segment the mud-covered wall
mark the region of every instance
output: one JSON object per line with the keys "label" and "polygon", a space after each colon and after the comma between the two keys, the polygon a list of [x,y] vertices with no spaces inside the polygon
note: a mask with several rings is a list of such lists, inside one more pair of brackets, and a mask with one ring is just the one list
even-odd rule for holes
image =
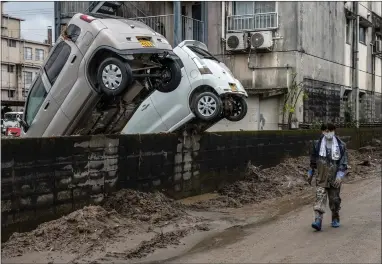
{"label": "mud-covered wall", "polygon": [[[175,198],[180,198],[217,190],[226,183],[240,179],[244,174],[248,162],[265,167],[274,166],[287,156],[296,156],[308,153],[311,141],[319,136],[319,131],[255,131],[245,132],[206,133],[201,135],[177,135],[173,134],[120,136],[83,136],[33,139],[3,139],[1,149],[1,202],[3,239],[15,231],[25,231],[44,221],[53,219],[89,204],[101,204],[106,195],[122,188],[129,188],[150,191],[158,189]],[[382,138],[382,128],[360,130],[350,129],[338,130],[350,147],[356,148],[366,144],[374,138]]]}

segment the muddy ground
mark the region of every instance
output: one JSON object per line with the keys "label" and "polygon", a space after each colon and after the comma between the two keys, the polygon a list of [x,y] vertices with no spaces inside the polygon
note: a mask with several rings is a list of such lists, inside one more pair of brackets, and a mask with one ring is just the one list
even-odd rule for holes
{"label": "muddy ground", "polygon": [[[22,233],[14,233],[7,242],[2,244],[2,257],[4,262],[31,262],[30,256],[35,256],[35,262],[67,263],[86,262],[112,262],[116,260],[140,259],[152,253],[156,250],[179,245],[183,237],[210,230],[212,220],[194,212],[219,210],[223,208],[237,208],[247,204],[256,204],[270,199],[292,195],[299,196],[313,188],[304,180],[309,166],[309,157],[304,156],[297,158],[290,158],[273,168],[262,169],[249,164],[246,179],[227,186],[215,193],[214,198],[186,204],[179,201],[175,201],[158,192],[154,193],[146,193],[130,190],[122,190],[107,198],[103,206],[89,206],[56,220],[41,224],[38,228],[30,232]],[[367,178],[378,170],[382,161],[382,151],[374,147],[367,147],[359,151],[349,150],[349,171],[345,181]]]}

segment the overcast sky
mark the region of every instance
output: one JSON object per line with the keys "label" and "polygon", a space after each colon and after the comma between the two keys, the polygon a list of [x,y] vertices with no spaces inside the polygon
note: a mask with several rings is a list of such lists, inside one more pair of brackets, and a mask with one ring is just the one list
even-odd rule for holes
{"label": "overcast sky", "polygon": [[54,2],[7,2],[3,4],[4,8],[4,13],[13,16],[24,19],[21,23],[21,34],[23,39],[33,40],[43,42],[47,37],[47,27],[52,25],[53,35],[52,35],[54,39]]}

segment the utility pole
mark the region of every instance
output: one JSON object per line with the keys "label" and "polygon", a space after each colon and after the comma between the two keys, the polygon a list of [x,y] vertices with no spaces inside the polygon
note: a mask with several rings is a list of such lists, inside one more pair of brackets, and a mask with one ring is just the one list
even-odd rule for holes
{"label": "utility pole", "polygon": [[181,2],[179,1],[173,1],[174,19],[174,36],[173,43],[174,43],[173,47],[175,47],[181,42],[182,34],[182,28],[181,9]]}
{"label": "utility pole", "polygon": [[358,2],[356,1],[354,2],[353,3],[353,15],[357,16],[356,17],[353,21],[353,57],[354,61],[353,65],[353,72],[352,91],[352,95],[354,110],[354,115],[357,129],[358,127],[359,129],[359,65],[359,23],[358,6]]}

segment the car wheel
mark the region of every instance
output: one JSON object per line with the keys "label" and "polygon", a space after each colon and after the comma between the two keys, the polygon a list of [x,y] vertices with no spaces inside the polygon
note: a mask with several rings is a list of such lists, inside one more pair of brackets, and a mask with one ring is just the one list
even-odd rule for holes
{"label": "car wheel", "polygon": [[231,103],[232,101],[232,111],[228,111],[228,114],[225,115],[225,118],[230,121],[235,122],[242,120],[246,115],[248,110],[246,101],[245,100],[243,97],[233,97]]}
{"label": "car wheel", "polygon": [[220,98],[218,96],[211,92],[203,92],[195,96],[192,104],[192,108],[194,112],[195,115],[200,119],[206,121],[211,121],[216,119],[220,116],[222,108],[222,102]]}
{"label": "car wheel", "polygon": [[97,80],[102,92],[108,96],[117,96],[121,94],[132,82],[132,72],[129,64],[125,63],[117,58],[112,57],[107,59],[103,60],[98,69],[97,76]]}
{"label": "car wheel", "polygon": [[165,59],[162,63],[163,66],[159,71],[160,76],[161,74],[161,78],[155,80],[156,84],[155,86],[157,91],[164,93],[168,93],[174,91],[179,85],[181,81],[182,76],[181,71],[181,69],[179,65],[176,61],[169,59]]}

